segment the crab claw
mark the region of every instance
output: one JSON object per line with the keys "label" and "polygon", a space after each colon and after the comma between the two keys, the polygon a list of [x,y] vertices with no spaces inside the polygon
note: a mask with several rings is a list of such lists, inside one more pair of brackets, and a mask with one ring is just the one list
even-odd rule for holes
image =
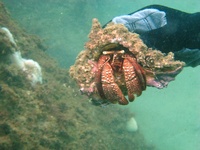
{"label": "crab claw", "polygon": [[101,79],[103,91],[106,98],[112,103],[120,102],[118,103],[122,105],[126,105],[128,104],[128,100],[126,99],[118,85],[116,84],[114,79],[113,72],[113,71],[109,63],[107,62],[106,62],[103,67],[101,75]]}
{"label": "crab claw", "polygon": [[135,98],[134,94],[137,94],[135,95],[140,96],[142,92],[142,91],[146,89],[146,80],[145,73],[141,66],[136,62],[135,58],[128,56],[130,55],[125,55],[125,58],[123,64],[123,68],[124,74],[126,85],[128,91],[128,95],[129,101],[133,101]]}

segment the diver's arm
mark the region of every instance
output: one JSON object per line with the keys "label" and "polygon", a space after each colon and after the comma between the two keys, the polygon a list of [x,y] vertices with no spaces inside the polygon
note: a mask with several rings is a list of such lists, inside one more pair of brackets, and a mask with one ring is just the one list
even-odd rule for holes
{"label": "diver's arm", "polygon": [[127,27],[130,32],[134,32],[139,34],[144,43],[149,47],[162,51],[163,53],[174,52],[176,60],[180,60],[186,62],[186,66],[190,66],[195,67],[200,65],[200,26],[199,28],[200,20],[200,13],[190,14],[182,11],[167,7],[159,5],[150,5],[130,14],[118,16],[113,18],[111,22],[123,24]]}

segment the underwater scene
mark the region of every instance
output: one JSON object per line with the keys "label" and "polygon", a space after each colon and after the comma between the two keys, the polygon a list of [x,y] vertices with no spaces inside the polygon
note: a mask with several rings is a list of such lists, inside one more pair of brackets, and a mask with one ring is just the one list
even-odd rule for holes
{"label": "underwater scene", "polygon": [[145,0],[39,0],[0,0],[0,150],[125,150],[200,150],[200,144],[200,24],[200,11],[199,0],[181,1]]}

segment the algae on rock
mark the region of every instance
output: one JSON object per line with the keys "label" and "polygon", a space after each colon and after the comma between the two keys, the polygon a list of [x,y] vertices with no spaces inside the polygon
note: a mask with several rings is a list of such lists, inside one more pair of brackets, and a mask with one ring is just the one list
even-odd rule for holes
{"label": "algae on rock", "polygon": [[79,91],[75,84],[70,78],[67,69],[61,69],[56,62],[45,53],[41,40],[37,37],[29,34],[20,28],[7,12],[2,3],[0,3],[0,25],[9,28],[17,42],[17,44],[23,56],[27,58],[31,58],[39,62],[42,67],[44,76],[43,84],[39,84],[33,87],[24,79],[19,70],[12,66],[5,56],[4,49],[9,46],[0,39],[0,88],[1,86],[0,95],[0,149],[73,149],[79,149],[83,150],[94,149],[114,149],[117,147],[120,149],[132,149],[133,147],[136,149],[153,149],[153,147],[147,145],[141,133],[137,132],[134,134],[128,133],[124,128],[128,117],[129,118],[134,114],[117,107],[107,107],[105,108],[92,106],[87,97],[79,94]]}

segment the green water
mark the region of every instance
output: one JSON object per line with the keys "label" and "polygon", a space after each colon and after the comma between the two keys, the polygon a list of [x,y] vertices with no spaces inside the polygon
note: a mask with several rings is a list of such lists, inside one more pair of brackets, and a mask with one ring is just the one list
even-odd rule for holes
{"label": "green water", "polygon": [[[195,12],[200,11],[199,0],[175,0],[166,1],[162,0],[122,0],[69,0],[4,0],[4,2],[11,14],[19,23],[24,29],[30,33],[39,35],[43,39],[45,44],[48,46],[47,53],[58,61],[62,67],[70,68],[68,67],[73,64],[77,55],[83,48],[84,44],[87,40],[87,36],[90,30],[92,18],[98,18],[101,23],[105,23],[115,16],[129,13],[150,4],[161,4],[182,10],[188,12]],[[158,150],[200,150],[200,81],[199,77],[200,71],[200,67],[192,68],[189,67],[184,69],[182,73],[178,75],[175,81],[171,82],[167,88],[160,90],[149,87],[136,101],[124,108],[131,109],[134,113],[139,126],[139,130],[143,133],[148,143],[155,145]]]}

